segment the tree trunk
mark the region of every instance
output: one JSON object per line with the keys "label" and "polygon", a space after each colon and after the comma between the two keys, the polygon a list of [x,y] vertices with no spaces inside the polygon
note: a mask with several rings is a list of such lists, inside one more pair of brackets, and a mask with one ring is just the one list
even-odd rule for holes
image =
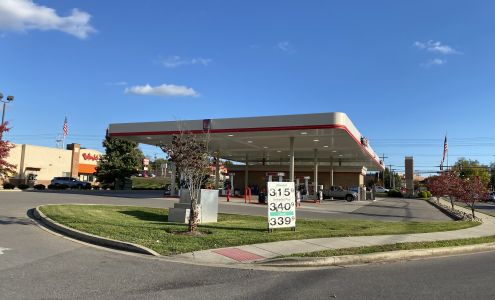
{"label": "tree trunk", "polygon": [[194,232],[197,230],[198,216],[197,201],[197,197],[195,194],[193,197],[192,193],[193,194],[190,190],[191,200],[190,212],[189,221],[189,232]]}
{"label": "tree trunk", "polygon": [[472,214],[473,218],[475,218],[475,213],[474,202],[471,206]]}
{"label": "tree trunk", "polygon": [[440,197],[436,197],[438,205],[440,202]]}
{"label": "tree trunk", "polygon": [[453,197],[449,197],[450,199],[452,210],[456,209],[454,207],[454,202]]}

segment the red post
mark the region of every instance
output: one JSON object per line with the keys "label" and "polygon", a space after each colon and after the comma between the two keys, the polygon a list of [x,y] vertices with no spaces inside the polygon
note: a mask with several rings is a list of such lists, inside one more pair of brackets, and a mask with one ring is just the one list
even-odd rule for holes
{"label": "red post", "polygon": [[229,187],[227,190],[226,198],[227,196],[227,202],[230,202],[230,195],[231,191]]}

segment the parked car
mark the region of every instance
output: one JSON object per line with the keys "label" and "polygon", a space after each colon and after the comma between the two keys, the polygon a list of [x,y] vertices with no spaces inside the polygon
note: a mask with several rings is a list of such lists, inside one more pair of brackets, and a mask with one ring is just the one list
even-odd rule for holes
{"label": "parked car", "polygon": [[65,186],[69,188],[86,189],[90,189],[91,187],[91,183],[78,180],[76,178],[70,177],[55,177],[51,180],[51,184],[55,187],[60,186]]}
{"label": "parked car", "polygon": [[358,193],[350,190],[346,190],[339,186],[332,186],[331,188],[323,191],[323,194],[324,198],[331,198],[344,199],[348,201],[353,201],[358,199]]}
{"label": "parked car", "polygon": [[348,190],[354,192],[358,193],[359,189],[359,187],[349,187]]}
{"label": "parked car", "polygon": [[387,189],[381,186],[375,186],[375,191],[378,193],[388,193],[389,191],[389,189]]}
{"label": "parked car", "polygon": [[495,201],[495,192],[489,192],[486,200],[489,201]]}

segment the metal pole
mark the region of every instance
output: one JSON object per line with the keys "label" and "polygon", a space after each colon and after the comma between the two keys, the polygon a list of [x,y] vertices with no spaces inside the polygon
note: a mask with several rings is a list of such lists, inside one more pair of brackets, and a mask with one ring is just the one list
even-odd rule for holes
{"label": "metal pole", "polygon": [[2,116],[2,120],[1,124],[4,124],[5,114],[6,106],[6,102],[4,102],[3,105]]}
{"label": "metal pole", "polygon": [[295,177],[294,170],[294,160],[295,162],[294,155],[294,137],[290,137],[290,182],[294,182]]}
{"label": "metal pole", "polygon": [[314,149],[314,185],[314,194],[317,195],[318,191],[318,150],[316,149]]}
{"label": "metal pole", "polygon": [[244,179],[245,183],[244,181],[245,185],[244,188],[247,188],[248,184],[248,155],[246,152],[245,161],[245,177]]}
{"label": "metal pole", "polygon": [[389,178],[390,188],[392,188],[392,165],[389,165]]}
{"label": "metal pole", "polygon": [[330,187],[334,186],[334,171],[333,162],[333,158],[331,155],[330,160]]}

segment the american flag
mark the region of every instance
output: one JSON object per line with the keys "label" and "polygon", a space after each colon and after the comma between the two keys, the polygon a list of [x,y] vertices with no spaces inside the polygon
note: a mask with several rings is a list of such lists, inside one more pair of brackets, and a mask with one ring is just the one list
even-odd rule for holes
{"label": "american flag", "polygon": [[440,166],[440,170],[443,170],[443,166],[447,152],[448,152],[448,148],[447,137],[446,135],[444,141],[443,154]]}
{"label": "american flag", "polygon": [[64,121],[63,128],[63,135],[65,138],[68,134],[68,127],[67,118],[66,116]]}

